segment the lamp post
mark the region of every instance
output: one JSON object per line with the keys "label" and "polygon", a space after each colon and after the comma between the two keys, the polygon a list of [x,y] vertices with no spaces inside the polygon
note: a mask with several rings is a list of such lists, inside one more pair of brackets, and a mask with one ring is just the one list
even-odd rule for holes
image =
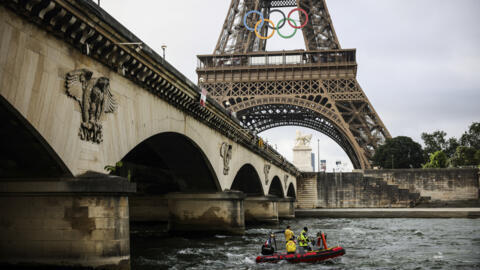
{"label": "lamp post", "polygon": [[162,44],[161,49],[162,47],[163,53],[163,58],[165,61],[165,51],[167,47],[167,45],[166,44]]}
{"label": "lamp post", "polygon": [[320,150],[319,145],[319,141],[321,140],[317,139],[317,171],[320,172],[320,161],[319,148]]}

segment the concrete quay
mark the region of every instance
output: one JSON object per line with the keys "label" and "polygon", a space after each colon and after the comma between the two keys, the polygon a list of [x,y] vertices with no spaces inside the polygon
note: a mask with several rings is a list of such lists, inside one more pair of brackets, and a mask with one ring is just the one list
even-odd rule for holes
{"label": "concrete quay", "polygon": [[342,209],[296,209],[295,214],[296,218],[306,217],[325,218],[480,218],[480,208],[354,208],[344,208]]}

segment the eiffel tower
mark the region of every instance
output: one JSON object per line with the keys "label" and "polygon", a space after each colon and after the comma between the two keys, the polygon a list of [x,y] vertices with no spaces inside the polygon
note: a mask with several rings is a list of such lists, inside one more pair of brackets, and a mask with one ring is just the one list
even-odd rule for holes
{"label": "eiffel tower", "polygon": [[[261,132],[271,128],[282,126],[302,126],[316,130],[330,137],[343,148],[356,169],[371,168],[371,159],[375,151],[390,135],[356,79],[357,67],[355,49],[341,49],[326,5],[325,0],[232,0],[213,54],[197,56],[199,61],[197,72],[199,79],[199,85],[207,90],[209,95],[238,117],[246,128]],[[268,17],[280,8],[290,8],[298,11],[299,23],[303,34],[306,50],[274,51],[266,51]],[[283,23],[288,26],[286,22],[297,25],[294,21],[286,19]]]}

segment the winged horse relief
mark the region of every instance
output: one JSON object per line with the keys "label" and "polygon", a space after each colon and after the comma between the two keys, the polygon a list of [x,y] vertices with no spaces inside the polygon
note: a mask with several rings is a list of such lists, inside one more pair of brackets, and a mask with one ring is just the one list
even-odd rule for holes
{"label": "winged horse relief", "polygon": [[79,131],[79,136],[82,140],[91,141],[99,144],[103,141],[102,134],[102,124],[100,123],[103,113],[113,113],[117,106],[117,104],[111,92],[109,78],[105,77],[92,78],[93,73],[86,69],[79,69],[67,73],[65,85],[67,95],[77,101],[81,108],[82,122]]}

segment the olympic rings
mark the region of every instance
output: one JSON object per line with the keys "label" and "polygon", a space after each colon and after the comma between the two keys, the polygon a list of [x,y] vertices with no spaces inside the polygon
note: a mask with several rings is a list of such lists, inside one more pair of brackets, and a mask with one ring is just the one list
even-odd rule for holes
{"label": "olympic rings", "polygon": [[[304,9],[299,8],[295,8],[289,12],[288,16],[286,18],[284,13],[280,10],[271,10],[269,15],[274,12],[278,12],[283,15],[283,18],[278,22],[278,26],[276,28],[274,23],[269,19],[265,19],[262,13],[256,10],[251,10],[246,13],[243,18],[243,23],[246,29],[252,32],[254,32],[257,37],[264,40],[269,39],[274,35],[277,29],[279,36],[285,39],[289,39],[295,35],[298,29],[301,29],[307,25],[309,19],[308,14]],[[301,26],[297,26],[296,21],[289,17],[296,11],[299,11],[303,13],[306,18],[304,22]],[[254,28],[249,27],[247,24],[247,17],[253,13],[260,15],[260,20],[256,22]],[[295,29],[291,35],[285,36],[281,34],[279,30],[285,25],[286,20],[290,26]],[[267,36],[261,36],[259,31],[263,26],[266,21],[267,23],[267,27],[272,29],[272,33]]]}
{"label": "olympic rings", "polygon": [[294,8],[296,9],[291,10],[288,15],[288,18],[290,18],[291,14],[295,11],[300,11],[305,14],[306,18],[305,22],[299,27],[295,26],[297,25],[293,26],[290,22],[290,20],[288,20],[289,25],[294,28],[299,29],[303,28],[308,22],[308,16],[307,12],[303,9],[299,8]]}
{"label": "olympic rings", "polygon": [[259,15],[260,17],[260,21],[262,22],[260,26],[260,28],[263,27],[264,19],[264,17],[262,13],[256,10],[252,10],[248,12],[244,15],[243,22],[247,30],[252,31],[256,30],[252,28],[251,28],[247,25],[247,21],[246,20],[249,15],[253,13],[255,13]]}
{"label": "olympic rings", "polygon": [[280,24],[280,20],[278,25],[277,28],[273,27],[274,28],[270,27],[270,24],[267,24],[267,27],[271,29],[277,30],[282,28],[285,24],[286,17],[283,11],[276,9],[278,10],[271,10],[269,14],[268,14],[270,18],[270,14],[272,14],[274,12],[279,12],[283,17],[283,24]]}
{"label": "olympic rings", "polygon": [[[287,36],[285,36],[281,34],[279,29],[277,30],[280,37],[285,38],[283,39],[288,39],[293,37],[296,33],[298,29],[295,27],[294,26],[294,31],[291,35]],[[293,22],[294,25],[297,26],[296,23],[293,19],[289,18],[287,18],[287,20]],[[281,22],[285,23],[285,19],[281,19],[279,22],[279,25]]]}
{"label": "olympic rings", "polygon": [[275,31],[275,27],[274,22],[268,19],[265,19],[263,20],[271,24],[273,28],[272,33],[268,36],[265,37],[260,35],[257,30],[257,28],[262,21],[261,20],[257,21],[256,25],[255,26],[255,35],[259,38],[265,40],[265,39],[269,39],[274,35]]}

